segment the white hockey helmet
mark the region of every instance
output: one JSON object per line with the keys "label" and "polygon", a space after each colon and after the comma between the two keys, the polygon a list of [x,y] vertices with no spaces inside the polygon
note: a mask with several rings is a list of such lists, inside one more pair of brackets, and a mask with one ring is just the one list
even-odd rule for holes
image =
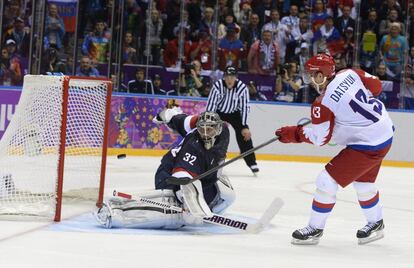
{"label": "white hockey helmet", "polygon": [[204,145],[207,150],[213,147],[215,141],[217,136],[221,134],[222,130],[223,121],[220,118],[218,114],[214,112],[210,112],[206,111],[206,112],[201,113],[198,118],[198,120],[196,124],[197,130],[201,137],[204,142]]}

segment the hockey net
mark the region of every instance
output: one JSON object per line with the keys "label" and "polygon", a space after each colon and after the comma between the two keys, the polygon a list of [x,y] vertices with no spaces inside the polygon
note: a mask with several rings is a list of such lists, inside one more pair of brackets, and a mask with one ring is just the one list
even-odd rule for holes
{"label": "hockey net", "polygon": [[93,200],[98,204],[102,203],[105,174],[107,135],[110,101],[112,86],[108,80],[62,76],[41,76],[27,75],[24,79],[24,85],[20,100],[9,126],[0,142],[0,215],[20,215],[52,218],[56,221],[60,221],[62,200]]}

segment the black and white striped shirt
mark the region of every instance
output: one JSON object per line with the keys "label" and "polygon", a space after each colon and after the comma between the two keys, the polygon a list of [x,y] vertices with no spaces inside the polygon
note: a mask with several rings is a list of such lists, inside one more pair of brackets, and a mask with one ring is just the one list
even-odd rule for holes
{"label": "black and white striped shirt", "polygon": [[225,113],[233,113],[237,111],[240,111],[243,126],[247,126],[247,119],[249,96],[249,92],[247,86],[241,81],[237,79],[234,88],[230,89],[226,87],[225,81],[222,79],[215,82],[210,92],[206,109],[206,111],[218,112]]}

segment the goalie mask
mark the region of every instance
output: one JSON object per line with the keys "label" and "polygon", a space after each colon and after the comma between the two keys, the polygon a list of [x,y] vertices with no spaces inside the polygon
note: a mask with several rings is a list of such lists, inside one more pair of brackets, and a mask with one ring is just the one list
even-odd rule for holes
{"label": "goalie mask", "polygon": [[316,91],[320,94],[322,94],[320,87],[325,84],[328,79],[332,78],[335,74],[335,62],[333,58],[329,55],[325,54],[317,54],[308,60],[305,65],[305,71],[303,77],[304,83],[308,84],[312,83],[315,87]]}
{"label": "goalie mask", "polygon": [[217,136],[221,134],[223,121],[222,121],[217,113],[213,112],[202,112],[204,113],[200,114],[196,125],[198,133],[199,133],[204,143],[204,147],[208,150],[213,147]]}

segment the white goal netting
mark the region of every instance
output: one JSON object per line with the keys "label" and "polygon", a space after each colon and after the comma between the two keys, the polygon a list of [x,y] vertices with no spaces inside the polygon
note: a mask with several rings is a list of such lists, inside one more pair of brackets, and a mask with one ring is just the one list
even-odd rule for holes
{"label": "white goal netting", "polygon": [[[27,75],[24,79],[24,85],[18,106],[10,124],[0,142],[0,215],[30,215],[50,217],[56,216],[56,203],[61,197],[58,193],[58,180],[63,176],[63,197],[67,196],[77,199],[87,199],[97,201],[103,166],[102,162],[104,145],[104,132],[106,120],[107,103],[110,98],[110,82],[103,80],[93,80],[60,76],[37,76]],[[61,147],[61,139],[66,135],[65,139],[64,154]],[[64,103],[65,89],[67,87],[68,103]],[[58,172],[64,163],[64,169]]]}

